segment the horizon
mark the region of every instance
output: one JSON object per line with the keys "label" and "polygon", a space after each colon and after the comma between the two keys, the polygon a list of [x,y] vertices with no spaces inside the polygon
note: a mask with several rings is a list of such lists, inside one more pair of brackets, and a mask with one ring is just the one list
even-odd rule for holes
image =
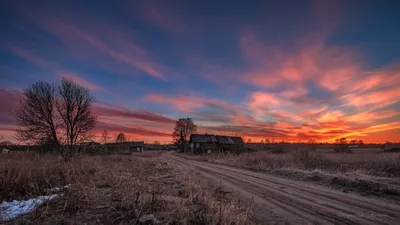
{"label": "horizon", "polygon": [[0,136],[17,143],[12,134],[17,125],[9,112],[18,109],[22,90],[37,81],[59,83],[64,76],[89,89],[96,99],[92,110],[98,117],[98,123],[93,132],[98,138],[105,129],[113,139],[121,131],[131,140],[165,144],[172,142],[172,134],[176,119],[190,117],[198,127],[197,132],[241,137],[245,141],[250,138],[255,144],[267,139],[278,141],[330,143],[339,138],[362,140],[366,143],[400,142],[400,29],[398,29],[400,6],[396,1],[356,3],[356,1],[288,1],[253,1],[249,3],[202,1],[165,1],[120,1],[112,3],[86,3],[73,1],[32,3],[27,1],[1,3],[0,72]]}

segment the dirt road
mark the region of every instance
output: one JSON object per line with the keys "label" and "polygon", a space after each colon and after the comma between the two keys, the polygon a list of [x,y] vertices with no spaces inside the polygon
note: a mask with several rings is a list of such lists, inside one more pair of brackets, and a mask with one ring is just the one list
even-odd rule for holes
{"label": "dirt road", "polygon": [[222,184],[223,189],[236,193],[242,198],[253,199],[256,221],[262,224],[400,224],[400,205],[395,202],[390,202],[384,199],[362,196],[358,194],[346,193],[321,186],[314,185],[310,183],[281,178],[275,176],[227,166],[195,161],[186,159],[170,154],[165,154],[169,159],[174,160],[183,165],[194,168],[206,177],[217,182]]}

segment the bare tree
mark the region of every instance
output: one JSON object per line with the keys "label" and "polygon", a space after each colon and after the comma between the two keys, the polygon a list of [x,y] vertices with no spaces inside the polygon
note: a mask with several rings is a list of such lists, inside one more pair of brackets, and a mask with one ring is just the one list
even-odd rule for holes
{"label": "bare tree", "polygon": [[195,125],[192,119],[193,118],[180,118],[180,119],[176,121],[176,124],[174,128],[174,131],[172,135],[174,141],[177,146],[179,146],[186,152],[187,143],[189,136],[197,131],[197,125]]}
{"label": "bare tree", "polygon": [[45,142],[54,143],[58,145],[60,144],[57,134],[57,128],[58,130],[57,122],[56,109],[55,111],[57,100],[57,90],[56,86],[46,82],[39,81],[23,91],[23,97],[21,100],[21,108],[17,111],[13,113],[19,127],[16,131],[16,138],[23,141],[33,142],[37,144]]}
{"label": "bare tree", "polygon": [[56,86],[46,82],[39,81],[24,90],[23,97],[21,100],[21,108],[17,111],[13,113],[17,121],[19,127],[16,131],[16,135],[19,140],[30,141],[37,144],[55,144],[59,148],[61,143],[67,145],[67,154],[63,154],[67,158],[74,153],[75,147],[78,142],[86,140],[93,135],[89,132],[94,126],[96,122],[96,118],[92,113],[91,108],[94,98],[90,95],[89,90],[76,84],[70,80],[64,78],[59,86]]}
{"label": "bare tree", "polygon": [[96,123],[96,117],[92,113],[91,106],[94,101],[94,97],[90,95],[89,91],[87,88],[80,86],[69,79],[63,78],[59,87],[59,99],[56,104],[58,112],[62,120],[61,126],[65,134],[65,143],[68,148],[68,153],[73,154],[75,150],[76,144],[80,142],[88,139],[90,134],[89,131],[92,130]]}
{"label": "bare tree", "polygon": [[246,143],[251,143],[251,139],[249,137]]}
{"label": "bare tree", "polygon": [[101,137],[101,141],[105,144],[107,143],[109,139],[108,132],[107,130],[103,130]]}
{"label": "bare tree", "polygon": [[155,142],[154,140],[154,145],[160,145],[160,142],[156,140]]}
{"label": "bare tree", "polygon": [[126,138],[124,134],[125,133],[119,133],[116,138],[116,143],[126,142]]}

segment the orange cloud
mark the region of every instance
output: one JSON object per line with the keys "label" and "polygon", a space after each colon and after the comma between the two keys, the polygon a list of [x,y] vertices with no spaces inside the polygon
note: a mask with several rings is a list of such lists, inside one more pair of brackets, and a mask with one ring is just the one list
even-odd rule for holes
{"label": "orange cloud", "polygon": [[348,105],[351,105],[359,107],[364,106],[371,106],[375,109],[379,108],[399,102],[400,100],[398,97],[400,94],[400,88],[393,88],[395,89],[391,89],[362,94],[349,94],[342,97],[348,102]]}
{"label": "orange cloud", "polygon": [[261,92],[253,92],[250,97],[250,101],[248,105],[250,109],[254,112],[256,117],[264,114],[270,109],[279,107],[280,103],[280,101],[275,95],[271,93]]}
{"label": "orange cloud", "polygon": [[340,119],[343,115],[343,113],[341,111],[337,110],[335,111],[330,111],[323,114],[317,118],[315,119],[320,122],[325,122],[336,121]]}
{"label": "orange cloud", "polygon": [[395,116],[399,114],[400,113],[392,110],[384,110],[386,111],[374,112],[367,112],[361,113],[346,117],[346,121],[355,122],[362,122],[360,123],[369,122],[373,122],[380,119],[389,118]]}

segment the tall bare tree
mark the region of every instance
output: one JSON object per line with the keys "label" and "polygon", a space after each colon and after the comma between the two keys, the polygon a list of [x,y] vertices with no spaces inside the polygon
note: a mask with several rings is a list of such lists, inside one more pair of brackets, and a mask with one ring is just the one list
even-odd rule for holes
{"label": "tall bare tree", "polygon": [[175,144],[179,146],[186,152],[187,144],[189,138],[191,134],[195,133],[197,130],[197,125],[195,125],[192,119],[193,118],[180,118],[180,119],[176,121],[176,125],[175,125],[173,134],[172,135]]}
{"label": "tall bare tree", "polygon": [[17,111],[13,113],[19,127],[16,131],[16,135],[17,139],[38,144],[40,143],[49,142],[59,145],[59,140],[57,134],[58,123],[56,114],[57,92],[56,86],[46,82],[39,81],[23,91],[23,97],[21,100],[21,108]]}
{"label": "tall bare tree", "polygon": [[16,131],[17,138],[24,141],[30,141],[34,143],[47,143],[56,144],[59,148],[61,143],[67,145],[68,149],[67,153],[73,153],[77,142],[85,140],[91,135],[89,131],[93,128],[96,122],[96,118],[92,113],[91,108],[94,98],[90,95],[89,90],[77,84],[70,80],[63,78],[60,86],[56,86],[47,82],[39,81],[24,90],[21,102],[21,108],[17,111],[13,113],[17,121],[19,127]]}
{"label": "tall bare tree", "polygon": [[66,140],[65,141],[66,144],[70,153],[74,153],[76,144],[81,141],[87,140],[88,138],[89,131],[92,130],[96,123],[96,118],[93,114],[91,110],[91,106],[94,101],[94,97],[90,94],[88,89],[79,85],[75,83],[71,80],[63,78],[59,87],[59,99],[56,104],[58,112],[63,122],[61,125],[65,133]]}

